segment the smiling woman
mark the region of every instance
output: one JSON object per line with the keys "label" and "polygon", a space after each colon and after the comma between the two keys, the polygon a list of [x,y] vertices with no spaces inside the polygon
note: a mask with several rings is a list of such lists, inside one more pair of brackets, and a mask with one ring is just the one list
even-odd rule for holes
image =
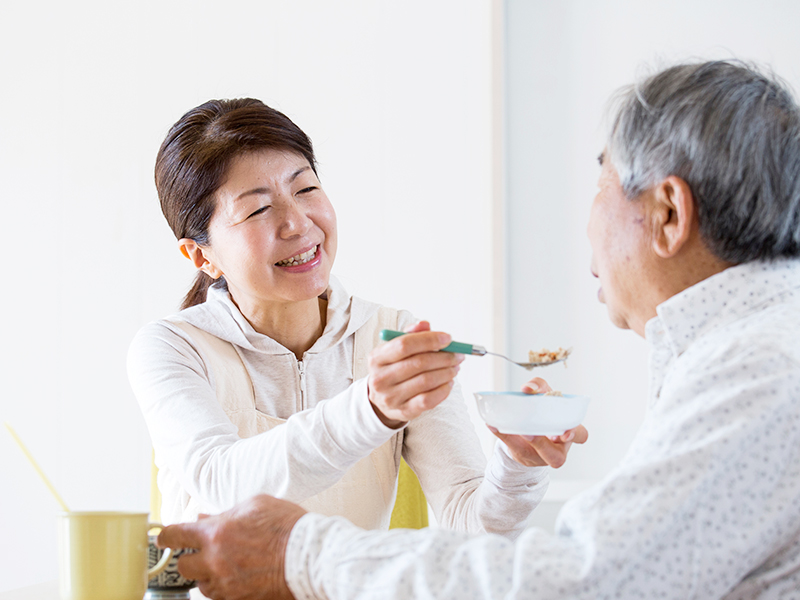
{"label": "smiling woman", "polygon": [[203,247],[190,237],[179,240],[181,250],[201,272],[214,280],[224,277],[225,285],[242,313],[256,330],[292,349],[299,359],[320,335],[324,318],[325,300],[320,298],[326,290],[336,250],[336,224],[334,211],[306,157],[285,150],[265,149],[245,153],[232,160],[224,181],[216,193],[216,210],[209,223],[209,242]]}
{"label": "smiling woman", "polygon": [[[462,356],[437,351],[451,342],[448,335],[431,331],[407,312],[389,309],[347,294],[331,273],[337,246],[336,216],[317,176],[311,141],[284,115],[253,99],[209,102],[185,114],[168,133],[156,161],[156,181],[162,208],[183,253],[199,271],[180,313],[145,326],[134,339],[129,352],[129,376],[153,440],[165,523],[189,520],[201,513],[218,513],[255,494],[266,493],[294,501],[315,512],[344,516],[365,528],[387,528],[402,456],[416,473],[439,522],[455,529],[517,535],[546,490],[546,462],[561,463],[570,444],[545,440],[550,457],[520,465],[502,442],[487,464],[455,380]],[[380,328],[403,328],[412,333],[377,347]]]}

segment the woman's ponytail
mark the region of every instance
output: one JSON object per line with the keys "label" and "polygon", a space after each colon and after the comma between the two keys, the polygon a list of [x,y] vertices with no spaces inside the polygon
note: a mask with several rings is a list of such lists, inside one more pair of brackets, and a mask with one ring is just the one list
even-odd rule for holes
{"label": "woman's ponytail", "polygon": [[190,289],[185,296],[181,305],[181,310],[206,302],[208,289],[217,281],[202,271],[198,270],[194,281]]}

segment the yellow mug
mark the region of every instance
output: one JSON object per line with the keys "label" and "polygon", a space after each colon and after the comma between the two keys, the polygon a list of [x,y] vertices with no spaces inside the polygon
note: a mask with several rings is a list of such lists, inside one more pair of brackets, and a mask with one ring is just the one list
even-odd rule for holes
{"label": "yellow mug", "polygon": [[172,550],[167,550],[155,566],[148,570],[148,530],[155,528],[162,528],[161,524],[148,522],[148,513],[118,512],[76,512],[72,511],[59,514],[59,587],[61,600],[142,600],[146,590],[148,579],[157,575],[166,568],[173,554]]}

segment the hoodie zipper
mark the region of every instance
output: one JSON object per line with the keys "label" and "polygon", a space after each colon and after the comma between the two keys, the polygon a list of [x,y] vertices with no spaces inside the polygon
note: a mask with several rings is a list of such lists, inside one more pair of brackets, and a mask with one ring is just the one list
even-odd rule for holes
{"label": "hoodie zipper", "polygon": [[306,383],[305,380],[305,365],[302,359],[298,359],[297,363],[299,374],[300,400],[300,410],[305,410]]}

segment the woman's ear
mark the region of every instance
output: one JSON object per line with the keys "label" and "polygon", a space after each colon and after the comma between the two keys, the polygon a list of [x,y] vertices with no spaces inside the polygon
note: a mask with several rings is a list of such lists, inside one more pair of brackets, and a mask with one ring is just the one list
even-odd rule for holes
{"label": "woman's ear", "polygon": [[696,213],[693,195],[689,185],[682,179],[676,176],[669,176],[654,187],[652,222],[654,231],[653,240],[653,247],[656,254],[662,258],[672,258],[684,247],[691,237],[693,229],[696,229]]}
{"label": "woman's ear", "polygon": [[195,267],[208,275],[215,280],[222,276],[223,272],[208,260],[209,248],[204,248],[197,244],[195,240],[188,238],[183,238],[178,241],[180,252],[192,262]]}

